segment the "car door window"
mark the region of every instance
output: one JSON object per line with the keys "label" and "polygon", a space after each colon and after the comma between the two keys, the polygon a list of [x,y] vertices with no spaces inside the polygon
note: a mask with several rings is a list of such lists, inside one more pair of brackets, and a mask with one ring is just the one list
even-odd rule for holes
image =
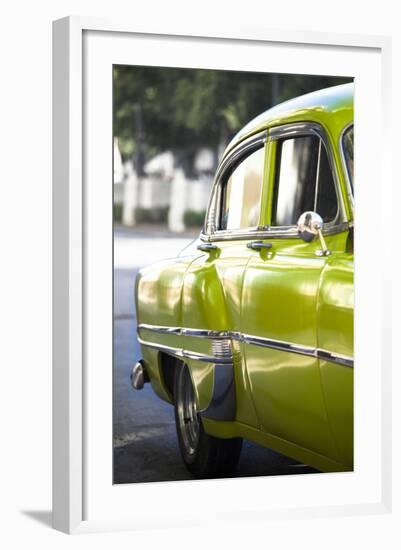
{"label": "car door window", "polygon": [[351,126],[343,135],[342,143],[343,151],[347,169],[348,174],[352,191],[353,189],[353,178],[354,154],[353,155],[354,148],[354,137],[353,126]]}
{"label": "car door window", "polygon": [[298,137],[279,140],[277,145],[275,186],[273,195],[272,226],[288,226],[295,225],[301,214],[306,211],[314,211],[319,213],[325,223],[332,221],[336,218],[338,207],[335,185],[326,149],[321,139],[314,135],[307,135]]}
{"label": "car door window", "polygon": [[233,230],[257,227],[259,222],[264,163],[264,146],[249,155],[227,174],[223,180],[220,222],[219,230]]}

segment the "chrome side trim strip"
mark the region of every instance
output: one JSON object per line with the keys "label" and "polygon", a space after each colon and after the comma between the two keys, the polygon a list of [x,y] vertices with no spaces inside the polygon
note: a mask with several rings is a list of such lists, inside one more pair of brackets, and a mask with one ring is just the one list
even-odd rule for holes
{"label": "chrome side trim strip", "polygon": [[242,336],[242,341],[245,343],[273,349],[277,350],[295,353],[308,356],[316,356],[316,349],[312,347],[304,346],[282,341],[270,339],[266,338],[244,334]]}
{"label": "chrome side trim strip", "polygon": [[171,327],[155,325],[144,324],[140,324],[137,329],[142,329],[147,330],[158,333],[169,334],[181,335],[183,330],[179,327]]}
{"label": "chrome side trim strip", "polygon": [[231,338],[231,333],[228,331],[218,331],[203,329],[199,329],[183,328],[181,334],[185,336],[198,337],[203,338],[224,339]]}
{"label": "chrome side trim strip", "polygon": [[167,334],[172,334],[180,336],[187,336],[203,338],[223,339],[232,338],[233,332],[227,331],[219,331],[204,329],[183,328],[179,327],[167,327],[158,325],[142,324],[138,324],[138,330],[147,330],[158,333]]}
{"label": "chrome side trim strip", "polygon": [[[309,346],[305,346],[284,341],[246,334],[235,331],[220,331],[204,329],[183,328],[175,327],[167,327],[145,324],[138,324],[138,332],[143,329],[158,333],[171,334],[204,338],[215,340],[225,340],[230,339],[252,345],[313,357],[331,362],[348,367],[353,368],[353,358],[322,349]],[[152,343],[142,339],[138,335],[138,341],[142,344],[147,346],[161,349],[172,353],[178,357],[184,357],[201,360],[207,362],[224,363],[228,363],[232,361],[232,355],[225,355],[224,357],[218,353],[214,356],[210,356],[187,350],[175,348],[160,344]]]}
{"label": "chrome side trim strip", "polygon": [[322,349],[299,345],[283,341],[274,340],[261,337],[257,337],[243,334],[241,340],[246,343],[278,350],[314,357],[336,363],[345,366],[353,368],[353,358],[349,357]]}
{"label": "chrome side trim strip", "polygon": [[321,349],[317,349],[317,357],[320,359],[335,363],[344,366],[348,367],[353,368],[354,364],[353,358],[338,354],[325,350]]}
{"label": "chrome side trim strip", "polygon": [[162,351],[165,351],[179,358],[185,358],[199,360],[199,361],[217,364],[231,364],[233,360],[231,356],[211,356],[204,354],[187,350],[181,348],[177,348],[169,346],[162,344],[151,342],[144,340],[138,336],[138,342],[142,345]]}

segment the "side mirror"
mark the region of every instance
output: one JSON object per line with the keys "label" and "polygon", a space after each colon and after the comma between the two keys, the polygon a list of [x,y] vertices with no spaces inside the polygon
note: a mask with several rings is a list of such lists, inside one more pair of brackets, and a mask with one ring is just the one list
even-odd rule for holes
{"label": "side mirror", "polygon": [[301,238],[306,242],[312,242],[317,235],[322,246],[322,250],[317,252],[317,254],[322,256],[331,254],[327,247],[325,240],[322,233],[323,224],[323,220],[319,214],[315,212],[311,211],[307,211],[302,214],[298,219],[297,226],[298,232]]}

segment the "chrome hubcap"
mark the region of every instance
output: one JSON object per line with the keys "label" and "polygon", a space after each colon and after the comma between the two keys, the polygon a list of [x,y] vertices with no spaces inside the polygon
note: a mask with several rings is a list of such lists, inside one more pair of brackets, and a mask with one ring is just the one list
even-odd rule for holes
{"label": "chrome hubcap", "polygon": [[181,369],[179,380],[179,384],[177,400],[177,410],[179,429],[186,452],[190,455],[194,454],[198,446],[200,422],[196,404],[195,396],[188,368],[185,367]]}

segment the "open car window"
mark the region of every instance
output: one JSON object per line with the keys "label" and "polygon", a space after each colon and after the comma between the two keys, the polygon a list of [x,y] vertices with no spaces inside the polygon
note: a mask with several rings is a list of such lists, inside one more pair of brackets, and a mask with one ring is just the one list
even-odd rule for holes
{"label": "open car window", "polygon": [[264,160],[265,148],[262,146],[242,160],[230,173],[226,175],[225,180],[222,185],[222,195],[219,230],[236,230],[258,227],[261,204],[261,198],[263,182]]}

